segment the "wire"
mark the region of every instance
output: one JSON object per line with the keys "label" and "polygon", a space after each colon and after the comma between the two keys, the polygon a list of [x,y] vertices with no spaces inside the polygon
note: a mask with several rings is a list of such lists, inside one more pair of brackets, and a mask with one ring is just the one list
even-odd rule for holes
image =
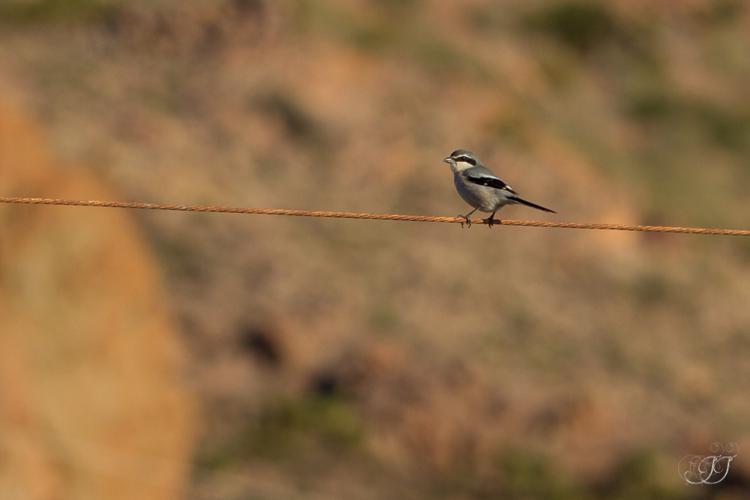
{"label": "wire", "polygon": [[[288,209],[258,208],[241,208],[214,206],[163,204],[137,202],[87,200],[79,200],[44,198],[0,197],[0,203],[9,204],[43,205],[98,207],[175,211],[270,215],[328,218],[444,223],[466,223],[465,219],[461,217],[432,216],[331,211],[315,211]],[[498,220],[497,225],[576,229],[627,231],[736,236],[750,236],[750,229],[737,229],[667,226],[564,222],[518,220]],[[483,219],[471,219],[471,224],[487,224]]]}

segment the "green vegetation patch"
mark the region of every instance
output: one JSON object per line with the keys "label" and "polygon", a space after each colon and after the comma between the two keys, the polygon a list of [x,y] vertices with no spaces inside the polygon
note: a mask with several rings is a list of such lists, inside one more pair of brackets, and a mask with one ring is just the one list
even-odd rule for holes
{"label": "green vegetation patch", "polygon": [[117,6],[110,0],[6,0],[0,4],[0,22],[7,24],[16,24],[23,25],[28,24],[68,22],[83,23],[97,21],[115,13]]}
{"label": "green vegetation patch", "polygon": [[701,99],[691,99],[672,93],[665,89],[646,88],[632,93],[627,102],[626,111],[631,118],[643,124],[657,124],[675,127],[687,125],[692,125],[698,128],[705,137],[719,146],[729,150],[738,151],[750,148],[750,110],[732,109]]}
{"label": "green vegetation patch", "polygon": [[361,442],[363,434],[362,421],[351,404],[336,396],[306,396],[296,400],[291,400],[272,405],[256,417],[250,419],[224,443],[218,446],[203,457],[204,469],[217,469],[226,465],[253,459],[278,460],[283,461],[299,457],[314,457],[320,454],[345,452],[356,449]]}
{"label": "green vegetation patch", "polygon": [[528,27],[553,38],[579,53],[585,53],[589,52],[601,43],[609,40],[618,33],[618,26],[614,17],[604,4],[584,2],[557,3],[537,12],[528,17],[527,22]]}

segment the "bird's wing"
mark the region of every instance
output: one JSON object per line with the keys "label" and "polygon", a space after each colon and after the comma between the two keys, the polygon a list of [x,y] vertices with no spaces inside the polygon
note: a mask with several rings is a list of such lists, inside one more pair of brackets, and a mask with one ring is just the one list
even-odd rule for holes
{"label": "bird's wing", "polygon": [[510,186],[496,176],[488,169],[479,165],[477,167],[468,169],[463,173],[467,181],[476,184],[491,187],[509,192],[513,194],[517,194]]}

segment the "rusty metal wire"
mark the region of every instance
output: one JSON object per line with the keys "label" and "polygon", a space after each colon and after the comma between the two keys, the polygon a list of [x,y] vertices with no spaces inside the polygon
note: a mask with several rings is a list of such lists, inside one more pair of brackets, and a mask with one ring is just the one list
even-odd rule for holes
{"label": "rusty metal wire", "polygon": [[[162,204],[135,202],[43,198],[0,197],[0,203],[9,204],[101,207],[134,209],[222,213],[330,218],[417,222],[442,223],[465,223],[463,217],[432,216],[330,211],[315,211],[288,209],[258,208],[241,208],[214,206]],[[657,226],[593,223],[538,221],[503,219],[497,225],[575,229],[628,231],[735,236],[750,236],[750,229],[736,229],[666,226]],[[485,224],[484,219],[471,219],[472,224]]]}

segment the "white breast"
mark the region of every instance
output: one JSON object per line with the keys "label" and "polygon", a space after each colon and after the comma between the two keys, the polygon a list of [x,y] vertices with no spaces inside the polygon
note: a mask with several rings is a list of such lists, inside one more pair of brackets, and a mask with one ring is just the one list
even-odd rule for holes
{"label": "white breast", "polygon": [[455,164],[455,171],[457,172],[461,172],[475,166],[465,161],[456,161]]}

